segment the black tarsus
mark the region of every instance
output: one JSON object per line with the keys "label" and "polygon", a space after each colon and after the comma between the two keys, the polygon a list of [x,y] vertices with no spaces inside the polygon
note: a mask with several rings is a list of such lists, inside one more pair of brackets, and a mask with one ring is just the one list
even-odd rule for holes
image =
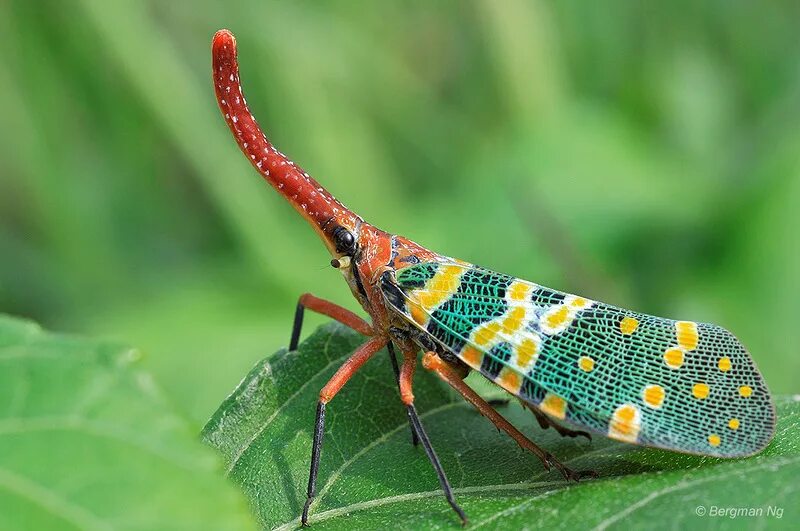
{"label": "black tarsus", "polygon": [[[466,525],[468,521],[464,512],[457,503],[443,468],[420,421],[415,408],[413,404],[406,407],[412,435],[412,442],[416,447],[421,441],[426,454],[436,473],[441,487],[449,504],[461,519],[462,525]],[[308,513],[316,493],[316,487],[325,423],[325,403],[319,401],[317,407],[307,494],[307,498],[304,504],[301,519],[302,526],[308,527]],[[302,327],[305,307],[298,301],[289,347],[290,351],[297,349],[300,334]],[[390,341],[387,346],[396,380],[399,388],[399,368],[393,345]]]}
{"label": "black tarsus", "polygon": [[[396,381],[399,389],[400,381],[399,383],[400,373],[399,366],[396,357],[393,344],[391,341],[387,345],[387,351],[388,351]],[[411,435],[412,443],[414,446],[418,446],[419,440],[417,433],[411,420],[409,415],[409,420]]]}
{"label": "black tarsus", "polygon": [[431,463],[435,470],[441,487],[449,504],[457,514],[461,520],[463,526],[467,525],[468,521],[464,512],[457,503],[454,496],[450,485],[443,468],[418,417],[415,407],[412,404],[407,406],[408,415],[414,429],[418,435],[425,451]]}
{"label": "black tarsus", "polygon": [[299,300],[297,304],[293,325],[291,337],[288,349],[289,351],[293,351],[297,349],[300,335],[303,323],[304,313],[304,306]]}
{"label": "black tarsus", "polygon": [[324,433],[325,415],[325,402],[319,401],[317,407],[314,434],[312,446],[312,454],[307,493],[307,498],[302,513],[301,522],[304,527],[308,525],[308,512],[311,504],[316,493],[316,483],[322,446],[322,441]]}

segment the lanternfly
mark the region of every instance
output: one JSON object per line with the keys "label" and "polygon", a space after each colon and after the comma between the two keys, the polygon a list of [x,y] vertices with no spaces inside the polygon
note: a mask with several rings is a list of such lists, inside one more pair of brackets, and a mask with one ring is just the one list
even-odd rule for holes
{"label": "lanternfly", "polygon": [[[353,294],[372,320],[368,322],[340,306],[306,293],[299,298],[289,349],[296,349],[306,308],[330,317],[369,337],[321,389],[316,415],[308,490],[301,520],[305,526],[315,491],[323,439],[326,406],[361,366],[381,349],[388,346],[402,401],[406,406],[414,440],[421,443],[436,472],[447,501],[465,523],[466,517],[454,498],[450,485],[414,408],[413,378],[420,350],[423,365],[456,390],[495,425],[567,479],[576,481],[595,473],[572,471],[523,435],[462,380],[473,369],[518,398],[533,411],[543,427],[550,426],[567,437],[597,433],[624,442],[701,455],[732,458],[756,454],[768,444],[774,433],[775,411],[767,386],[746,349],[730,332],[716,325],[653,317],[551,289],[432,252],[403,237],[382,232],[345,207],[314,180],[271,145],[249,111],[240,88],[235,39],[228,30],[220,30],[213,38],[213,79],[219,106],[242,152],[264,178],[310,223],[332,255],[331,265],[342,273]],[[393,349],[403,354],[399,367]],[[563,427],[562,420],[584,431]]]}

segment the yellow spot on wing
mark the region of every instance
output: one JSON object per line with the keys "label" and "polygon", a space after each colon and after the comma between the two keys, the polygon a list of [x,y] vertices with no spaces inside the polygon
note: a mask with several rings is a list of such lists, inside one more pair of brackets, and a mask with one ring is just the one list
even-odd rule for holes
{"label": "yellow spot on wing", "polygon": [[544,333],[551,335],[558,334],[567,328],[580,311],[590,308],[594,303],[590,300],[572,295],[566,295],[562,304],[554,305],[547,309],[540,321],[541,328]]}
{"label": "yellow spot on wing", "polygon": [[470,335],[471,346],[465,347],[460,356],[469,364],[474,367],[479,363],[483,355],[476,351],[488,352],[493,346],[505,341],[515,345],[516,363],[523,370],[527,364],[535,361],[537,346],[530,334],[523,329],[528,319],[527,312],[529,297],[535,286],[521,281],[513,281],[506,292],[506,301],[508,305],[506,312],[502,315],[473,329]]}
{"label": "yellow spot on wing", "polygon": [[509,296],[512,300],[517,301],[523,301],[527,299],[530,295],[531,289],[532,287],[530,285],[517,281],[513,281],[508,290]]}
{"label": "yellow spot on wing", "polygon": [[581,356],[579,360],[578,359],[578,364],[581,369],[586,372],[591,372],[593,369],[595,364],[594,360],[590,357],[586,356]]}
{"label": "yellow spot on wing", "polygon": [[739,394],[743,397],[747,397],[751,396],[753,391],[751,387],[749,386],[744,385],[739,388]]}
{"label": "yellow spot on wing", "polygon": [[410,291],[408,295],[411,317],[419,324],[425,326],[429,318],[429,314],[453,295],[459,288],[461,276],[466,269],[460,266],[446,265],[440,267],[433,277],[428,280],[422,288]]}
{"label": "yellow spot on wing", "polygon": [[510,335],[515,333],[521,328],[526,315],[526,309],[520,306],[518,307],[512,308],[504,319],[502,325],[504,333]]}
{"label": "yellow spot on wing", "polygon": [[674,369],[679,369],[683,365],[684,359],[684,352],[679,348],[670,348],[665,351],[664,355],[664,359],[665,363],[669,368]]}
{"label": "yellow spot on wing", "polygon": [[411,316],[414,321],[423,326],[428,322],[429,316],[420,306],[412,302],[413,303],[409,303]]}
{"label": "yellow spot on wing", "polygon": [[495,382],[497,383],[507,391],[513,394],[518,394],[521,384],[521,378],[519,374],[512,369],[504,366]]}
{"label": "yellow spot on wing", "polygon": [[564,419],[566,415],[566,410],[567,404],[564,399],[556,395],[549,393],[547,393],[542,401],[539,405],[540,410],[558,419]]}
{"label": "yellow spot on wing", "polygon": [[566,322],[569,312],[567,306],[560,306],[555,310],[550,313],[545,317],[547,326],[551,329],[557,329]]}
{"label": "yellow spot on wing", "polygon": [[621,404],[613,413],[609,426],[608,437],[627,442],[636,442],[641,426],[641,414],[638,408],[632,404]]}
{"label": "yellow spot on wing", "polygon": [[639,325],[639,321],[632,317],[624,317],[620,323],[620,330],[622,334],[626,335],[630,335],[635,332]]}
{"label": "yellow spot on wing", "polygon": [[665,395],[665,391],[663,387],[659,385],[647,385],[643,391],[643,400],[646,405],[652,408],[660,408],[664,400]]}
{"label": "yellow spot on wing", "polygon": [[719,435],[716,434],[712,434],[708,436],[708,441],[711,446],[718,447],[721,443],[721,439]]}
{"label": "yellow spot on wing", "polygon": [[692,392],[693,396],[698,399],[704,399],[708,396],[710,389],[708,385],[704,383],[696,383],[693,387]]}
{"label": "yellow spot on wing", "polygon": [[740,421],[735,418],[731,418],[728,423],[728,427],[733,430],[737,430],[738,429],[740,425]]}
{"label": "yellow spot on wing", "polygon": [[497,334],[500,330],[500,324],[495,321],[485,324],[477,330],[474,335],[474,342],[480,347],[487,347],[494,339]]}
{"label": "yellow spot on wing", "polygon": [[460,283],[460,278],[465,269],[460,266],[443,266],[437,272],[427,283],[427,290],[432,296],[437,293],[444,293],[440,297],[444,300],[451,294],[456,291]]}
{"label": "yellow spot on wing", "polygon": [[725,356],[725,357],[720,358],[718,362],[718,367],[720,371],[725,372],[729,371],[731,369],[732,365],[731,359],[729,357]]}
{"label": "yellow spot on wing", "polygon": [[463,361],[473,368],[478,369],[480,368],[483,356],[483,353],[479,350],[475,348],[470,345],[466,345],[461,352],[460,357]]}
{"label": "yellow spot on wing", "polygon": [[698,343],[698,337],[697,325],[695,322],[685,321],[677,321],[675,324],[678,344],[686,350],[692,350],[696,348]]}
{"label": "yellow spot on wing", "polygon": [[590,302],[586,299],[582,297],[575,297],[569,304],[570,304],[570,306],[576,309],[582,309],[587,308]]}
{"label": "yellow spot on wing", "polygon": [[537,345],[531,338],[527,338],[522,341],[517,349],[517,363],[520,368],[526,368],[530,365],[537,353]]}

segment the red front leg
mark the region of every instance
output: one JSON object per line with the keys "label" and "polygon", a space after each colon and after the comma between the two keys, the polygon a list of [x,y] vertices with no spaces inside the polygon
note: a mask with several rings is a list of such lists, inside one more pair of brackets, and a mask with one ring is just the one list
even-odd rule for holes
{"label": "red front leg", "polygon": [[388,339],[384,337],[373,337],[354,352],[337,371],[323,388],[320,392],[319,398],[320,402],[324,404],[330,401],[344,385],[358,370],[367,361],[378,351],[387,345]]}
{"label": "red front leg", "polygon": [[500,430],[504,431],[522,448],[531,452],[541,460],[546,470],[550,470],[551,465],[557,468],[566,479],[577,481],[585,477],[597,477],[596,473],[592,471],[584,471],[576,472],[566,467],[557,460],[553,455],[539,447],[523,434],[464,382],[460,374],[433,352],[427,352],[423,358],[423,366],[434,373],[458,392],[484,416],[488,419]]}
{"label": "red front leg", "polygon": [[404,360],[400,370],[399,381],[399,386],[401,399],[406,406],[412,405],[414,401],[413,388],[413,377],[415,372],[417,361],[417,354],[413,351],[404,351]]}
{"label": "red front leg", "polygon": [[363,319],[352,312],[332,302],[317,297],[309,293],[304,293],[299,299],[296,310],[291,339],[289,345],[289,350],[296,350],[303,322],[304,310],[307,309],[325,315],[366,336],[370,337],[375,335],[372,326]]}
{"label": "red front leg", "polygon": [[317,407],[315,425],[312,447],[311,465],[307,490],[307,497],[302,513],[301,522],[303,526],[308,525],[308,515],[310,507],[316,493],[316,483],[324,433],[325,413],[326,404],[333,398],[344,385],[358,370],[365,363],[379,350],[388,344],[388,338],[378,336],[372,338],[358,348],[338,370],[321,390]]}

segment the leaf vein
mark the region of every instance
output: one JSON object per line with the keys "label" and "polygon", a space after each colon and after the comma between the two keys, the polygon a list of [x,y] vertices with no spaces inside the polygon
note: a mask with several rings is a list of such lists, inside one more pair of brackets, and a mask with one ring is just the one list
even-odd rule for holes
{"label": "leaf vein", "polygon": [[[674,492],[680,491],[697,485],[735,475],[743,473],[743,468],[737,468],[729,473],[710,476],[693,480],[684,481],[653,492],[622,510],[600,522],[594,529],[596,531],[601,531],[606,529],[611,525],[621,520],[632,513],[656,499],[664,495]],[[779,464],[768,460],[768,462],[745,468],[750,471],[776,467]],[[800,461],[800,458],[782,460],[779,465],[785,465]]]}
{"label": "leaf vein", "polygon": [[[443,490],[439,490],[402,494],[358,502],[321,512],[310,518],[310,524],[330,519],[340,515],[391,504],[429,498],[435,496],[444,496]],[[454,488],[453,493],[457,495],[477,494],[531,489],[551,486],[558,487],[570,485],[567,481],[545,481],[543,482],[525,482],[506,484],[499,484]],[[283,531],[295,528],[299,525],[300,520],[297,518],[274,529],[274,531]]]}
{"label": "leaf vein", "polygon": [[[225,471],[226,476],[230,474],[243,455],[253,443],[280,414],[288,404],[298,397],[314,380],[334,366],[341,363],[343,359],[346,359],[350,355],[349,353],[334,359],[314,374],[304,383],[276,409],[256,431],[239,448],[233,456]],[[330,340],[334,336],[330,335],[327,339],[323,348],[323,353],[327,356]]]}

